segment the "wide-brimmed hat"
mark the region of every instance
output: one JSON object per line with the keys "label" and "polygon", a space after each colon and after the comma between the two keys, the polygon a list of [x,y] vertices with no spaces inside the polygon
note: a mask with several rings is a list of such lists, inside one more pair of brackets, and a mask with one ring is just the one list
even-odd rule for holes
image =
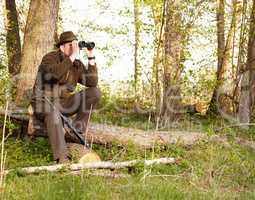
{"label": "wide-brimmed hat", "polygon": [[72,31],[67,31],[62,33],[60,34],[62,35],[60,35],[58,43],[56,44],[56,48],[57,46],[59,49],[60,45],[61,45],[68,42],[72,42],[73,40],[77,40],[77,38]]}

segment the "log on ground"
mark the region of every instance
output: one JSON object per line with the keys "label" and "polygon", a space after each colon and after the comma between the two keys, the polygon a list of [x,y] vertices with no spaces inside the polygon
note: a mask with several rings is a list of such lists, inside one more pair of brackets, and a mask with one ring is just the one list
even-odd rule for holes
{"label": "log on ground", "polygon": [[127,145],[131,143],[139,147],[150,148],[156,145],[182,144],[186,146],[191,145],[203,138],[206,135],[200,132],[180,131],[155,131],[151,130],[145,131],[137,129],[127,128],[102,124],[90,123],[87,134],[85,137],[89,142],[100,144],[108,144],[114,142],[118,144]]}
{"label": "log on ground", "polygon": [[[156,145],[181,144],[186,146],[191,145],[198,141],[198,140],[203,139],[206,135],[200,132],[182,131],[156,131],[151,130],[145,131],[137,129],[127,128],[109,125],[105,124],[89,123],[89,127],[86,136],[85,134],[85,139],[90,143],[103,144],[107,144],[116,143],[122,145],[127,145],[131,143],[139,147],[148,148],[152,148]],[[16,119],[27,121],[29,120],[28,112],[24,113],[24,111],[9,111],[7,115]],[[45,127],[42,127],[42,130],[36,132],[40,136],[45,135]],[[0,116],[2,113],[0,109]]]}
{"label": "log on ground", "polygon": [[[39,173],[44,171],[53,172],[59,171],[64,169],[67,170],[73,171],[77,171],[85,169],[112,169],[110,170],[116,169],[120,169],[134,167],[138,164],[143,164],[146,166],[161,164],[172,164],[176,163],[176,159],[167,157],[166,158],[162,158],[150,160],[135,160],[119,162],[104,161],[94,162],[85,163],[71,164],[60,164],[48,166],[44,166],[32,167],[21,168],[20,171],[27,174]],[[7,174],[11,172],[13,170],[7,170],[3,173]]]}
{"label": "log on ground", "polygon": [[98,154],[91,149],[88,148],[83,145],[75,143],[67,143],[68,150],[71,157],[73,161],[80,163],[85,163],[92,162],[101,161],[101,160]]}

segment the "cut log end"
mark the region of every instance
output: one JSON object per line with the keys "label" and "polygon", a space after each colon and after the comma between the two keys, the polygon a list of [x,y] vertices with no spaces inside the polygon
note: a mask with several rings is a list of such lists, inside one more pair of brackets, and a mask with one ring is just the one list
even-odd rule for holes
{"label": "cut log end", "polygon": [[71,156],[72,160],[82,164],[83,163],[94,162],[101,161],[100,157],[92,150],[87,148],[83,145],[75,143],[67,143],[68,149]]}

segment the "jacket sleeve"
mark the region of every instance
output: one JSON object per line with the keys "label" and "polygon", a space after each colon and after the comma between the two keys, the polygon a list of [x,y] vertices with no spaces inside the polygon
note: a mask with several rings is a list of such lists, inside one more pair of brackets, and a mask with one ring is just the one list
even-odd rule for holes
{"label": "jacket sleeve", "polygon": [[98,83],[98,75],[96,63],[95,65],[90,65],[89,63],[87,67],[85,67],[85,66],[80,60],[79,64],[80,62],[80,68],[81,72],[80,75],[79,80],[78,82],[86,86],[87,87],[96,87]]}
{"label": "jacket sleeve", "polygon": [[40,65],[40,67],[43,72],[50,73],[54,78],[59,80],[63,75],[65,75],[73,64],[69,57],[65,57],[62,62],[58,62],[59,59],[56,58],[56,55],[49,53],[44,56]]}

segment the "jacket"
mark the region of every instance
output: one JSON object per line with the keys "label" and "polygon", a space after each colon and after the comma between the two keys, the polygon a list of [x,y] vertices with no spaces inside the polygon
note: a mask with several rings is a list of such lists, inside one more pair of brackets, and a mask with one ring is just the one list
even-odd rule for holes
{"label": "jacket", "polygon": [[73,62],[59,50],[53,51],[47,54],[43,57],[40,65],[38,71],[35,83],[33,90],[32,101],[41,98],[45,95],[51,99],[68,97],[70,95],[74,92],[78,82],[79,83],[87,87],[96,87],[98,82],[97,66],[88,64],[87,68],[81,61],[77,59]]}

